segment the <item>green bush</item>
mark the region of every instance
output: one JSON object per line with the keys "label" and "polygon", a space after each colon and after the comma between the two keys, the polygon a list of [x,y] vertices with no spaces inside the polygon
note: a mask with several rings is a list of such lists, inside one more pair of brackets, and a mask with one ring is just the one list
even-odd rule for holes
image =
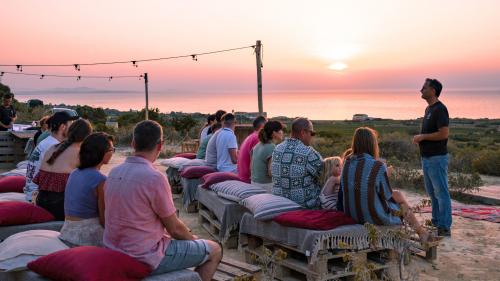
{"label": "green bush", "polygon": [[484,151],[476,158],[472,162],[472,166],[475,171],[481,174],[496,176],[500,176],[500,151]]}

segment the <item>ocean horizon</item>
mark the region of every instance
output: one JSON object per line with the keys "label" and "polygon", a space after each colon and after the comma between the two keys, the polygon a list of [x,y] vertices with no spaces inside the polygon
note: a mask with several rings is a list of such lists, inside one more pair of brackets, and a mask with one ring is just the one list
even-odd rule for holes
{"label": "ocean horizon", "polygon": [[[353,114],[365,114],[374,118],[399,119],[413,119],[422,117],[427,103],[421,98],[418,90],[406,90],[378,89],[366,90],[281,90],[263,91],[263,98],[264,110],[269,117],[284,116],[292,117],[303,116],[316,120],[341,120],[352,119]],[[166,91],[150,91],[149,96],[149,108],[158,108],[163,112],[180,111],[188,113],[198,112],[203,113],[212,113],[219,109],[229,111],[258,112],[256,91],[190,91],[168,90]],[[65,89],[17,91],[15,97],[23,103],[30,99],[40,99],[46,104],[87,105],[94,107],[99,107],[117,109],[122,111],[143,109],[145,105],[145,96],[143,92],[137,91],[103,90],[87,88],[75,88],[80,90]],[[451,89],[443,92],[440,99],[447,107],[451,118],[469,118],[473,119],[486,118],[495,119],[500,117],[500,89]]]}

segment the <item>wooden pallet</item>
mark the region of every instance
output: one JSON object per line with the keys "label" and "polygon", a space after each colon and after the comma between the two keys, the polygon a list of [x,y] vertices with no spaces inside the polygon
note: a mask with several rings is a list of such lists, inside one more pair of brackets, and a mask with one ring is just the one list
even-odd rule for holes
{"label": "wooden pallet", "polygon": [[180,175],[177,169],[171,168],[169,167],[166,172],[167,177],[170,185],[171,186],[171,190],[173,194],[178,194],[182,193],[182,189],[183,191],[180,181]]}
{"label": "wooden pallet", "polygon": [[423,258],[428,261],[433,261],[437,259],[437,248],[440,242],[440,241],[429,243],[425,244],[427,245],[422,245],[417,238],[413,237],[407,242],[410,244],[410,249],[411,253],[418,256]]}
{"label": "wooden pallet", "polygon": [[[306,255],[296,248],[247,234],[241,234],[240,241],[245,241],[246,245],[240,242],[240,246],[243,250],[246,262],[251,263],[258,264],[260,259],[264,258],[264,247],[274,252],[278,250],[286,252],[286,258],[280,261],[273,261],[272,263],[275,268],[275,278],[279,280],[305,280],[309,281],[338,280],[351,280],[356,276],[356,272],[351,268],[353,263],[356,264],[369,265],[374,273],[380,276],[384,270],[396,266],[395,254],[392,250],[386,249],[369,249],[358,251],[347,251],[343,250],[331,251],[321,251],[319,252],[315,263],[311,264],[311,257]],[[347,254],[350,260],[345,260]]]}
{"label": "wooden pallet", "polygon": [[[198,215],[200,225],[216,240],[222,243],[220,239],[221,235],[221,223],[213,212],[200,202],[198,202],[198,211],[199,217]],[[223,246],[229,249],[233,249],[238,247],[238,230],[232,230],[228,239],[223,244]]]}
{"label": "wooden pallet", "polygon": [[233,259],[228,258],[224,257],[218,267],[216,272],[212,280],[217,281],[228,281],[233,280],[242,281],[246,281],[261,280],[261,268],[257,266],[250,264],[242,262],[237,261]]}
{"label": "wooden pallet", "polygon": [[[26,155],[24,152],[24,148],[29,137],[30,136],[34,135],[34,131],[28,131],[24,134],[8,131],[2,131],[0,134],[0,169],[10,169],[15,168],[17,163],[26,159]],[[25,134],[28,137],[24,137]]]}

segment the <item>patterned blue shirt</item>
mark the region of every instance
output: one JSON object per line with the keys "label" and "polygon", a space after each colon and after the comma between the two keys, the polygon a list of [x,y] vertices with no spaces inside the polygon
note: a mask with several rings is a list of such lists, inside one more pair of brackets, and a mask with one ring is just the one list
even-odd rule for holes
{"label": "patterned blue shirt", "polygon": [[[360,155],[353,155],[346,160],[343,167],[340,185],[339,195],[343,197],[343,205],[339,209],[343,207],[343,211],[357,222],[363,224],[366,222],[378,225],[396,225],[401,224],[401,219],[395,214],[400,210],[399,206],[392,198],[392,192],[387,175],[387,168],[382,162],[375,159],[370,155],[365,153]],[[338,200],[342,200],[340,196]]]}
{"label": "patterned blue shirt", "polygon": [[272,162],[273,194],[287,198],[308,209],[314,209],[320,206],[319,196],[321,188],[318,182],[318,180],[323,164],[321,155],[311,147],[304,145],[299,139],[291,138],[286,140],[282,143],[276,146],[272,156]]}

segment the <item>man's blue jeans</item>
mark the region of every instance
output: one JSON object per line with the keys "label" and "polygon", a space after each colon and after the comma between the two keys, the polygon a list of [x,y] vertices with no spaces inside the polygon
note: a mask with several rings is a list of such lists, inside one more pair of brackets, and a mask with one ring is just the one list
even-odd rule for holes
{"label": "man's blue jeans", "polygon": [[431,199],[432,207],[432,223],[439,228],[450,229],[452,222],[451,201],[448,188],[448,155],[436,155],[438,156],[426,157],[422,157],[422,164],[425,188]]}

